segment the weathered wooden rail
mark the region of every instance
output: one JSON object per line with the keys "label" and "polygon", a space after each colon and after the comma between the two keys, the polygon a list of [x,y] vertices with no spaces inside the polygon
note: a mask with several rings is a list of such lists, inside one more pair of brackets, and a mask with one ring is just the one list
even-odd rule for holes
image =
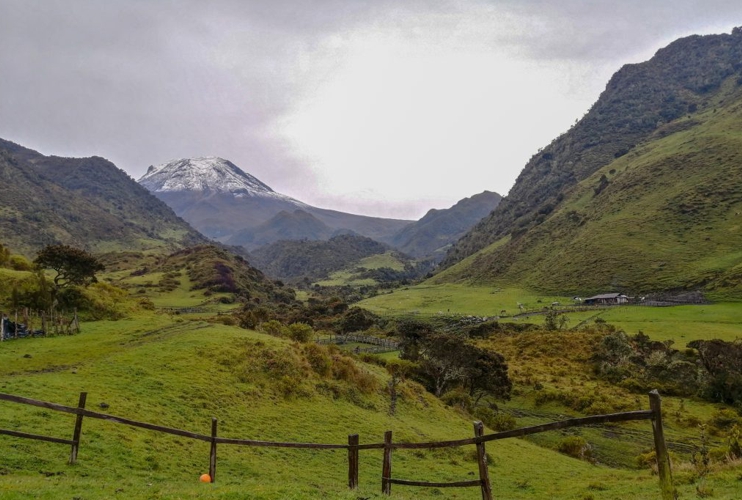
{"label": "weathered wooden rail", "polygon": [[399,342],[389,339],[385,339],[367,335],[350,333],[342,335],[332,335],[328,337],[315,339],[318,344],[343,344],[351,342],[363,343],[373,345],[378,347],[357,347],[355,352],[362,353],[379,353],[399,350]]}
{"label": "weathered wooden rail", "polygon": [[[383,494],[391,495],[391,484],[416,487],[480,487],[483,500],[493,499],[487,464],[485,443],[502,439],[526,436],[532,434],[572,427],[639,420],[651,420],[653,432],[662,500],[677,500],[677,493],[672,482],[671,467],[663,432],[660,394],[655,390],[649,393],[650,409],[569,419],[485,435],[483,423],[474,422],[474,437],[455,440],[417,443],[393,442],[391,430],[386,432],[382,443],[360,444],[358,434],[348,435],[348,444],[331,444],[280,442],[218,437],[218,419],[212,418],[210,435],[203,434],[137,421],[122,417],[92,411],[85,408],[87,393],[81,392],[77,408],[9,394],[0,393],[0,400],[43,408],[76,415],[72,440],[0,429],[0,435],[71,445],[69,464],[74,464],[77,460],[84,417],[94,418],[202,441],[210,443],[209,470],[211,481],[215,482],[217,459],[217,445],[234,445],[304,449],[346,449],[348,453],[348,487],[353,490],[359,486],[359,450],[383,449],[381,484]],[[449,482],[429,482],[395,478],[392,474],[392,458],[394,449],[430,449],[476,445],[479,479]]]}

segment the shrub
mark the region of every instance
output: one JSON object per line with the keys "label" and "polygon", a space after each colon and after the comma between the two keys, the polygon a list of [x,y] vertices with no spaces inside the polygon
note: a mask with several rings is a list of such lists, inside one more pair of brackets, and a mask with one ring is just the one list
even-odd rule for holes
{"label": "shrub", "polygon": [[332,357],[332,374],[335,379],[345,381],[353,385],[363,393],[370,393],[377,389],[378,383],[375,377],[371,374],[359,368],[355,363],[353,359],[347,356],[337,353]]}
{"label": "shrub", "polygon": [[33,266],[31,262],[23,256],[19,255],[11,255],[8,260],[8,264],[12,269],[20,271],[29,271],[33,270]]}
{"label": "shrub", "polygon": [[154,303],[150,299],[146,297],[141,297],[137,302],[140,308],[146,310],[153,310],[156,308],[155,307]]}
{"label": "shrub", "polygon": [[718,434],[723,431],[733,428],[735,426],[742,425],[742,419],[733,410],[727,409],[720,409],[715,411],[711,418],[709,419],[708,424],[710,428],[709,431],[713,434]]}
{"label": "shrub", "polygon": [[583,460],[592,461],[592,448],[586,440],[579,436],[568,436],[560,441],[558,445],[558,451],[569,456]]}
{"label": "shrub", "polygon": [[736,423],[730,431],[728,439],[728,444],[729,448],[728,453],[731,458],[736,460],[742,458],[742,446],[740,442],[741,433],[740,428]]}
{"label": "shrub", "polygon": [[517,425],[516,419],[511,415],[501,412],[496,412],[490,408],[479,406],[474,411],[474,416],[483,422],[488,427],[496,431],[500,432],[515,429]]}
{"label": "shrub", "polygon": [[327,349],[323,346],[313,343],[309,343],[304,346],[304,353],[308,361],[314,372],[323,377],[326,377],[330,375],[332,370],[332,359],[329,354]]}
{"label": "shrub", "polygon": [[448,406],[457,407],[467,412],[471,411],[472,404],[473,402],[471,397],[465,392],[458,389],[457,389],[444,393],[441,397],[442,402]]}
{"label": "shrub", "polygon": [[278,337],[282,337],[286,336],[286,327],[276,320],[271,320],[261,324],[260,329],[263,333],[274,336]]}
{"label": "shrub", "polygon": [[637,465],[641,468],[649,468],[653,474],[657,474],[657,464],[656,451],[652,450],[641,454],[636,457],[636,461]]}
{"label": "shrub", "polygon": [[305,323],[297,322],[298,323],[293,323],[287,327],[287,336],[291,339],[298,342],[305,343],[310,341],[314,333],[313,328]]}

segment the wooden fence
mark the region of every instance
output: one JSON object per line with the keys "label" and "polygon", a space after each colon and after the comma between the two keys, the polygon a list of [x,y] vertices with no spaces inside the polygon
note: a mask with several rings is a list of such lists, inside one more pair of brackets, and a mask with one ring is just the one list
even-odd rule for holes
{"label": "wooden fence", "polygon": [[[16,310],[10,314],[0,311],[0,341],[29,337],[57,334],[71,334],[80,332],[80,326],[76,308],[71,316],[66,316],[53,308],[48,311],[33,311],[25,308],[20,311]],[[41,329],[33,329],[36,324]]]}
{"label": "wooden fence", "polygon": [[389,339],[385,339],[367,335],[350,333],[342,335],[331,335],[327,337],[315,339],[318,344],[343,344],[351,342],[370,344],[378,347],[356,348],[357,352],[381,353],[399,350],[399,342]]}
{"label": "wooden fence", "polygon": [[[673,485],[669,458],[663,432],[660,394],[655,390],[649,393],[650,409],[569,419],[485,435],[481,422],[474,422],[474,437],[458,440],[416,443],[393,442],[391,430],[386,432],[382,443],[360,444],[358,434],[349,435],[347,444],[326,444],[264,441],[245,439],[224,438],[217,435],[218,423],[217,418],[212,418],[210,435],[200,434],[91,411],[85,408],[87,393],[81,393],[76,408],[8,394],[0,393],[0,400],[43,408],[76,415],[72,440],[0,429],[0,435],[71,445],[69,463],[74,464],[77,460],[84,417],[105,420],[126,425],[203,441],[210,443],[209,470],[211,482],[215,482],[217,459],[217,445],[233,445],[309,449],[346,449],[348,453],[348,487],[353,490],[359,486],[359,450],[383,449],[383,462],[381,474],[381,487],[384,494],[391,495],[391,484],[418,487],[480,487],[482,500],[489,500],[493,498],[486,459],[485,442],[518,437],[549,431],[580,426],[637,420],[651,420],[653,431],[662,500],[677,500],[677,493]],[[464,446],[476,445],[479,474],[479,479],[453,482],[428,482],[394,478],[392,474],[392,460],[393,450],[404,449],[432,449]]]}

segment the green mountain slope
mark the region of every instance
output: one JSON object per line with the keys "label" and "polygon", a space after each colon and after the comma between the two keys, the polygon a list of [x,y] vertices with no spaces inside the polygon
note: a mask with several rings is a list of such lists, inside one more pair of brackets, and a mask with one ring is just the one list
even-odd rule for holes
{"label": "green mountain slope", "polygon": [[[448,253],[442,266],[449,267],[509,234],[520,234],[539,225],[562,203],[570,190],[602,168],[626,154],[639,144],[657,139],[663,130],[668,133],[675,129],[665,127],[685,116],[728,104],[719,97],[725,94],[724,82],[739,83],[742,79],[742,28],[737,28],[730,34],[688,37],[676,41],[660,51],[649,61],[625,66],[613,76],[597,102],[575,126],[531,158],[508,195],[495,210],[471,231]],[[673,127],[693,127],[694,120],[682,120]]]}
{"label": "green mountain slope", "polygon": [[461,200],[450,208],[440,210],[432,209],[421,219],[406,226],[393,237],[391,244],[403,252],[414,257],[422,257],[433,256],[438,260],[443,258],[448,247],[467,232],[470,228],[493,210],[500,202],[501,196],[496,193],[486,191]]}
{"label": "green mountain slope", "polygon": [[272,277],[291,280],[297,280],[305,277],[311,280],[327,277],[329,273],[342,269],[351,264],[371,255],[383,254],[389,250],[388,246],[366,237],[355,235],[338,235],[326,241],[307,241],[282,240],[260,248],[251,253],[254,264],[265,273]]}
{"label": "green mountain slope", "polygon": [[0,233],[3,241],[17,251],[30,255],[45,245],[53,243],[69,244],[93,251],[138,250],[153,248],[175,249],[206,240],[168,207],[107,160],[98,157],[84,158],[63,158],[43,155],[0,138],[0,176],[4,189],[0,198]]}
{"label": "green mountain slope", "polygon": [[469,279],[518,284],[556,293],[588,293],[613,289],[639,293],[656,291],[699,288],[720,293],[738,292],[741,260],[739,228],[742,193],[740,157],[742,146],[740,99],[742,95],[742,28],[729,35],[695,36],[681,39],[661,50],[649,62],[623,67],[611,80],[599,100],[579,123],[530,160],[510,193],[493,212],[464,237],[448,255],[437,281]]}
{"label": "green mountain slope", "polygon": [[682,117],[658,129],[647,141],[592,174],[564,193],[564,201],[541,222],[526,230],[517,231],[441,274],[436,280],[472,279],[507,282],[563,294],[596,292],[609,289],[640,293],[662,290],[701,289],[719,294],[742,294],[742,89],[741,80],[734,76],[723,83],[706,110]]}
{"label": "green mountain slope", "polygon": [[330,238],[334,231],[319,219],[305,211],[297,209],[292,212],[283,210],[264,222],[255,227],[240,230],[227,240],[229,245],[243,246],[249,250],[281,240],[325,240]]}

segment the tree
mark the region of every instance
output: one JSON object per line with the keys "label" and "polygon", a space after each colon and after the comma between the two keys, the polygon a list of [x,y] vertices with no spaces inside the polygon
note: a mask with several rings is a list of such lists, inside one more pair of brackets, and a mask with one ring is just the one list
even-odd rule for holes
{"label": "tree", "polygon": [[485,395],[509,400],[512,384],[508,375],[508,365],[501,354],[478,346],[470,340],[465,333],[441,332],[434,329],[431,324],[420,321],[410,320],[398,323],[397,328],[400,338],[400,357],[415,364],[413,372],[417,379],[427,387],[429,391],[440,397],[448,390],[458,387],[467,393],[476,403]]}
{"label": "tree", "polygon": [[499,353],[468,344],[470,353],[465,378],[465,385],[469,390],[469,395],[473,398],[475,406],[483,396],[489,395],[499,399],[509,399],[512,388],[512,383],[508,375],[508,366],[504,357]]}
{"label": "tree", "polygon": [[66,245],[49,245],[40,251],[33,263],[43,269],[53,269],[57,273],[53,281],[57,289],[73,285],[86,285],[97,282],[95,274],[106,269],[94,256],[83,250]]}

